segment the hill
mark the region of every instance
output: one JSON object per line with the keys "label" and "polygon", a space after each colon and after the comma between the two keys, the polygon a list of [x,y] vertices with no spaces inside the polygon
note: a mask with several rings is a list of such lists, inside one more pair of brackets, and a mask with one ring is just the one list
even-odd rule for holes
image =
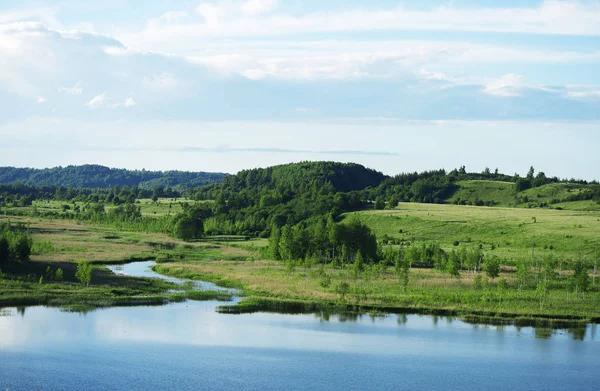
{"label": "hill", "polygon": [[196,192],[194,197],[199,200],[215,200],[214,216],[205,222],[205,229],[212,234],[256,234],[267,235],[272,226],[294,225],[316,216],[339,216],[343,211],[354,210],[364,207],[364,202],[359,191],[380,185],[387,177],[381,173],[358,164],[330,162],[300,162],[259,169],[245,170],[224,179],[223,183],[203,187]]}
{"label": "hill", "polygon": [[517,192],[515,183],[489,180],[466,180],[456,182],[458,188],[444,203],[457,205],[490,206],[532,208],[549,208],[575,210],[600,210],[600,205],[597,201],[597,185],[565,182],[551,183]]}
{"label": "hill", "polygon": [[20,183],[31,186],[61,186],[69,188],[110,188],[116,185],[120,186],[137,187],[149,190],[160,188],[185,188],[198,187],[209,184],[221,182],[227,174],[219,173],[177,171],[159,171],[131,170],[110,168],[99,165],[82,165],[78,166],[57,167],[42,169],[6,167],[0,167],[0,184]]}

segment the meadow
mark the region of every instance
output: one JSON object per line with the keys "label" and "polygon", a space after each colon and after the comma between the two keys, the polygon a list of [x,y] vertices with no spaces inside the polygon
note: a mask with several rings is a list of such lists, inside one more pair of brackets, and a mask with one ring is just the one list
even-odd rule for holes
{"label": "meadow", "polygon": [[[346,311],[372,311],[450,314],[504,322],[587,322],[600,320],[598,308],[600,277],[590,269],[590,287],[583,296],[569,290],[570,262],[584,258],[590,263],[596,259],[600,245],[600,213],[565,210],[401,203],[396,209],[368,210],[344,214],[344,219],[358,219],[371,228],[382,246],[402,247],[438,244],[447,252],[464,247],[482,249],[486,257],[497,257],[503,260],[499,276],[493,278],[463,270],[453,277],[442,271],[425,268],[410,268],[407,287],[403,286],[393,265],[367,264],[359,272],[350,265],[325,265],[303,260],[282,262],[265,259],[263,250],[269,244],[267,239],[246,240],[235,236],[217,236],[188,243],[164,234],[117,230],[111,227],[68,220],[18,216],[0,217],[0,222],[9,220],[27,229],[34,243],[28,273],[2,280],[1,305],[32,304],[65,305],[75,307],[79,304],[91,306],[149,304],[159,304],[183,299],[224,298],[212,293],[200,294],[191,291],[172,294],[168,283],[118,277],[101,267],[96,268],[89,288],[76,283],[75,266],[82,261],[98,265],[156,259],[155,271],[172,276],[210,281],[223,286],[241,289],[245,299],[235,306],[222,306],[223,312],[312,310],[327,308]],[[560,260],[556,277],[542,293],[535,285],[520,287],[514,266],[519,259],[530,259],[552,256]],[[38,281],[48,267],[64,269],[65,281]],[[166,203],[139,203],[152,214],[172,208]]]}
{"label": "meadow", "polygon": [[449,251],[461,246],[480,247],[488,254],[497,256],[509,262],[534,256],[543,257],[549,255],[572,260],[584,257],[592,260],[600,257],[600,212],[589,212],[566,210],[491,207],[406,203],[401,203],[397,208],[390,210],[374,210],[349,213],[345,215],[346,219],[357,218],[369,226],[380,239],[385,238],[407,244],[412,243],[439,244],[444,250]]}

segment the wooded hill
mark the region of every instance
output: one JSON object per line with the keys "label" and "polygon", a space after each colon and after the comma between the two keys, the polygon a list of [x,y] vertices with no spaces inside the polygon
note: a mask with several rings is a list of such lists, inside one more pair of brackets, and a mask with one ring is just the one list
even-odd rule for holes
{"label": "wooded hill", "polygon": [[136,187],[147,190],[173,188],[177,189],[194,188],[213,183],[221,182],[226,175],[222,173],[193,172],[183,171],[159,171],[131,170],[110,168],[99,165],[82,165],[80,166],[72,166],[41,169],[28,168],[0,167],[0,184],[8,184],[19,183],[32,186],[51,186],[71,188],[111,188],[115,186],[121,186]]}

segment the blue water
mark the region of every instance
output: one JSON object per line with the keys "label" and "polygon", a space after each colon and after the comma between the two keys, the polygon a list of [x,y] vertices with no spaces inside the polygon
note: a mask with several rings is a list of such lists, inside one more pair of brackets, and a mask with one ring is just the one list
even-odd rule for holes
{"label": "blue water", "polygon": [[[232,315],[219,314],[214,311],[219,302],[190,302],[157,307],[112,308],[83,314],[62,312],[56,309],[41,307],[1,310],[0,323],[0,389],[19,390],[140,390],[163,389],[186,390],[287,390],[450,389],[473,390],[489,389],[528,390],[569,389],[600,390],[600,338],[592,326],[576,334],[565,330],[536,330],[529,328],[474,326],[455,319],[408,315],[372,318],[367,315],[354,318],[339,316],[266,314]],[[120,271],[127,274],[137,274],[127,267]]]}

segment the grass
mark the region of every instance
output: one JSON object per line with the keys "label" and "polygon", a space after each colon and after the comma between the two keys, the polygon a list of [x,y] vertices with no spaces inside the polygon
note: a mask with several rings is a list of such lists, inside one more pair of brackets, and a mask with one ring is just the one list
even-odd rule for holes
{"label": "grass", "polygon": [[[160,263],[153,268],[159,273],[184,278],[209,281],[223,286],[242,290],[246,298],[234,307],[224,306],[222,312],[244,312],[262,310],[292,311],[333,310],[403,312],[457,315],[500,322],[508,320],[512,322],[600,322],[598,306],[600,278],[595,277],[595,285],[582,300],[565,289],[568,273],[564,272],[543,301],[533,287],[518,291],[513,268],[503,267],[500,277],[507,281],[505,290],[498,287],[496,279],[476,288],[472,274],[463,272],[458,280],[430,269],[411,269],[408,290],[402,290],[392,268],[369,269],[356,278],[351,271],[324,266],[307,266],[260,259],[258,250],[267,244],[265,240],[185,243],[162,234],[119,232],[107,227],[85,225],[66,220],[57,221],[11,216],[12,223],[18,222],[27,227],[34,241],[34,253],[28,274],[5,270],[11,277],[3,280],[0,292],[0,306],[32,304],[60,305],[75,308],[116,305],[157,304],[187,299],[204,300],[230,300],[231,296],[222,292],[197,293],[193,291],[170,293],[168,284],[116,276],[103,269],[95,270],[90,288],[74,283],[74,262],[81,260],[97,263],[120,263],[135,259],[156,258]],[[395,210],[351,212],[345,218],[359,218],[370,226],[380,239],[386,236],[408,243],[438,243],[447,250],[461,246],[482,246],[487,256],[496,255],[507,261],[530,256],[534,235],[538,257],[550,254],[571,259],[593,258],[600,247],[600,212],[594,212],[496,208],[421,204],[402,204]],[[64,268],[66,282],[38,284],[37,280],[48,266]]]}
{"label": "grass", "polygon": [[570,259],[578,259],[583,256],[590,260],[600,256],[600,212],[563,211],[559,210],[461,206],[455,205],[446,205],[403,203],[393,210],[355,212],[347,214],[345,218],[358,218],[370,227],[380,239],[385,235],[406,243],[437,243],[447,251],[460,246],[482,246],[487,255],[494,255],[508,260],[512,260],[531,257],[533,244],[537,256],[553,255]]}
{"label": "grass", "polygon": [[552,208],[557,208],[568,210],[600,211],[600,205],[593,201],[557,202],[589,189],[588,185],[573,183],[553,183],[523,191],[517,194],[515,190],[515,184],[511,182],[507,182],[480,180],[457,181],[459,188],[449,199],[444,201],[448,204],[457,204],[461,202],[470,205],[476,205],[477,202],[482,202],[486,205],[526,208],[536,207],[542,203],[546,203]]}
{"label": "grass", "polygon": [[487,204],[492,203],[496,205],[507,206],[515,206],[518,202],[515,196],[515,183],[507,182],[476,180],[458,181],[459,188],[450,199],[446,200],[447,203],[453,204],[462,201],[470,205],[474,205],[478,201],[482,201]]}
{"label": "grass", "polygon": [[[220,308],[223,312],[240,313],[270,310],[275,311],[312,311],[316,309],[362,311],[402,312],[444,315],[475,316],[498,322],[509,320],[522,323],[542,320],[547,323],[558,322],[600,322],[598,285],[583,300],[563,289],[551,290],[541,305],[537,291],[531,289],[517,291],[514,273],[506,269],[499,276],[507,281],[507,289],[498,288],[496,281],[490,281],[476,289],[472,274],[463,272],[460,279],[453,279],[430,269],[412,269],[408,289],[403,292],[391,268],[366,273],[356,279],[350,271],[325,267],[307,268],[299,266],[292,270],[281,262],[267,261],[246,262],[224,261],[209,261],[192,263],[173,263],[157,266],[157,272],[173,276],[212,281],[219,285],[241,288],[246,299],[235,305]],[[342,283],[348,284],[348,291],[342,295],[339,288]],[[330,284],[323,286],[324,276],[330,277]]]}

